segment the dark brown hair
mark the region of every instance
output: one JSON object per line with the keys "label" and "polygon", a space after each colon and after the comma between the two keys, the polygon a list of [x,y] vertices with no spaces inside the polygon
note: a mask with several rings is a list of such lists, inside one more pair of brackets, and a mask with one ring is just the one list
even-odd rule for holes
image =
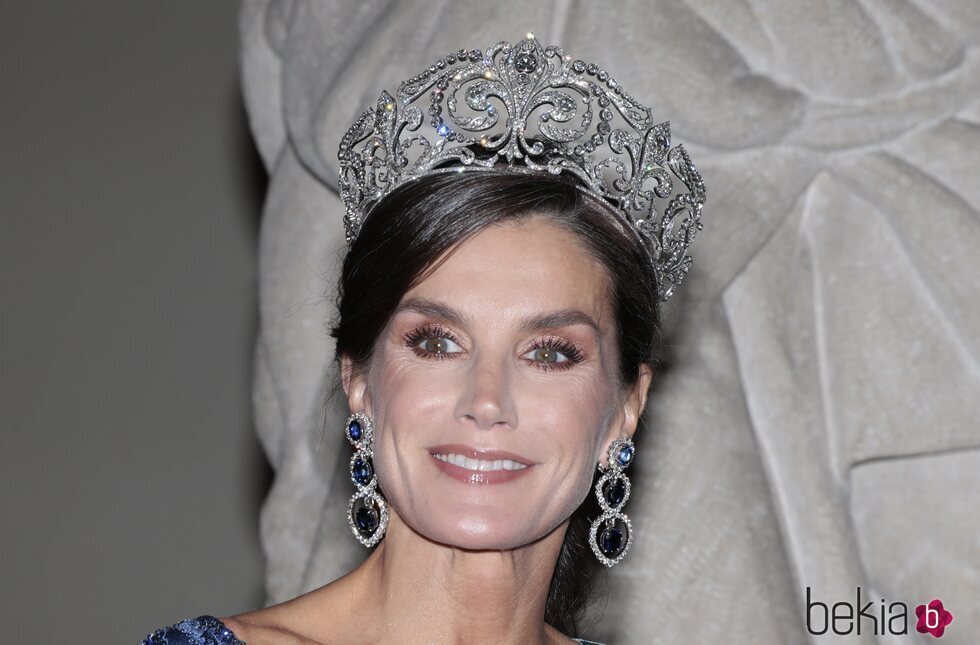
{"label": "dark brown hair", "polygon": [[[622,230],[606,207],[576,188],[577,180],[566,173],[555,175],[543,173],[526,174],[503,170],[492,172],[468,172],[433,175],[400,186],[377,204],[366,219],[344,261],[337,296],[338,318],[330,333],[336,340],[336,359],[347,354],[358,371],[367,368],[376,344],[405,293],[431,273],[445,252],[493,223],[539,215],[576,235],[582,244],[607,270],[618,332],[620,387],[636,384],[641,362],[656,368],[663,341],[658,300],[650,258],[632,234]],[[550,586],[544,620],[566,634],[576,634],[600,566],[588,546],[590,521],[601,512],[591,492],[571,517]]]}

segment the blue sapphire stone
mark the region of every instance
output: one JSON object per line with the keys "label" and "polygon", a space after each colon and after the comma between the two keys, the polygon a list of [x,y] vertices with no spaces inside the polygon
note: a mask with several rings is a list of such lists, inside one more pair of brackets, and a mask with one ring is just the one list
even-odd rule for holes
{"label": "blue sapphire stone", "polygon": [[603,487],[602,492],[604,498],[611,508],[617,508],[623,503],[626,493],[626,485],[624,479],[618,478],[606,482]]}
{"label": "blue sapphire stone", "polygon": [[634,454],[633,448],[628,444],[620,447],[617,456],[617,460],[620,466],[625,468],[630,464],[633,458]]}
{"label": "blue sapphire stone", "polygon": [[599,543],[600,551],[608,558],[614,558],[620,555],[623,551],[627,542],[626,537],[626,527],[619,528],[615,525],[604,529],[600,534],[599,539]]}
{"label": "blue sapphire stone", "polygon": [[348,434],[351,440],[356,441],[360,440],[362,433],[362,429],[360,423],[356,420],[352,420],[348,427]]}
{"label": "blue sapphire stone", "polygon": [[369,459],[363,459],[359,457],[353,461],[351,468],[351,474],[352,480],[357,484],[366,485],[372,480],[374,475],[372,465]]}
{"label": "blue sapphire stone", "polygon": [[373,503],[369,506],[365,505],[360,506],[355,512],[355,524],[358,531],[363,537],[368,538],[372,536],[377,530],[379,523],[379,515]]}

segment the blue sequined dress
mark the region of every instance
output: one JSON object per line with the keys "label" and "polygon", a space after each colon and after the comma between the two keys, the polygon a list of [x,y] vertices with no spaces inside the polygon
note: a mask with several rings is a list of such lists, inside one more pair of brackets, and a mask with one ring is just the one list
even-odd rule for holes
{"label": "blue sequined dress", "polygon": [[[193,619],[182,620],[174,625],[155,630],[142,641],[141,645],[245,645],[244,641],[239,640],[221,621],[211,615],[204,615]],[[603,645],[596,642],[580,639],[572,639],[583,645]]]}
{"label": "blue sequined dress", "polygon": [[192,619],[185,619],[171,626],[160,628],[151,633],[142,641],[141,645],[245,645],[244,641],[239,640],[221,621],[211,615],[205,615]]}

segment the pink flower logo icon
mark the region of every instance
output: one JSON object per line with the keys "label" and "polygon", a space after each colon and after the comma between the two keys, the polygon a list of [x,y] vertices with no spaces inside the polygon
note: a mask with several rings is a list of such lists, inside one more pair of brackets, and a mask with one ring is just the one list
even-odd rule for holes
{"label": "pink flower logo icon", "polygon": [[937,638],[942,636],[947,625],[952,622],[953,618],[952,614],[943,607],[943,602],[939,599],[934,599],[927,604],[921,604],[916,607],[915,612],[918,618],[916,629],[919,633],[928,633]]}

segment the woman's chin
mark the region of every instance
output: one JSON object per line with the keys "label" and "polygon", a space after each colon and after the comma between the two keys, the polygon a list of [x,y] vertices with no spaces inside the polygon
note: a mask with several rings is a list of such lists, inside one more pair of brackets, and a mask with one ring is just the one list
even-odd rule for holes
{"label": "woman's chin", "polygon": [[509,519],[505,518],[465,517],[457,517],[452,523],[438,522],[416,531],[434,542],[466,550],[507,550],[524,546],[541,537],[528,531],[515,531],[514,519],[512,515]]}

